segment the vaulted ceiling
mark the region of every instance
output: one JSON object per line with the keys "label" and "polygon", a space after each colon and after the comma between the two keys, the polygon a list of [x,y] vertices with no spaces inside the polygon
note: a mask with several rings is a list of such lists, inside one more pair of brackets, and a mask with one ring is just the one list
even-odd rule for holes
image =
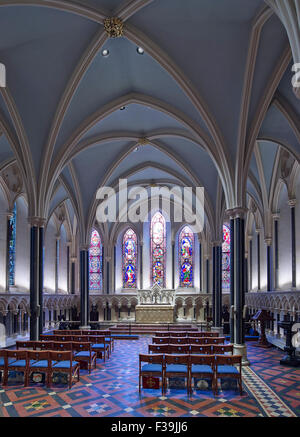
{"label": "vaulted ceiling", "polygon": [[[223,207],[232,208],[246,202],[246,191],[254,200],[261,182],[256,159],[260,159],[266,187],[270,187],[275,158],[279,147],[285,148],[298,160],[300,155],[300,101],[296,98],[291,85],[293,60],[286,31],[279,19],[263,0],[130,0],[86,0],[81,2],[59,0],[0,0],[0,62],[6,66],[7,88],[0,88],[0,153],[1,169],[16,160],[24,179],[29,202],[30,215],[45,216],[66,199],[70,199],[69,206],[84,229],[91,221],[97,188],[102,185],[114,185],[119,178],[126,177],[131,184],[151,183],[203,185],[206,191],[207,215],[216,216],[223,198]],[[109,38],[103,26],[103,19],[112,16],[120,17],[124,23],[124,35],[119,38]],[[102,49],[109,49],[109,57],[102,56]],[[144,55],[137,54],[137,47],[144,48]]]}

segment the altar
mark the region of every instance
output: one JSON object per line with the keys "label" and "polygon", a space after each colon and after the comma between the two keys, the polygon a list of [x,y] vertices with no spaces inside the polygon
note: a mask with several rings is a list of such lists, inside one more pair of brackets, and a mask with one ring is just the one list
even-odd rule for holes
{"label": "altar", "polygon": [[136,305],[135,310],[136,323],[174,323],[175,315],[175,304],[175,290],[163,290],[159,285],[155,284],[150,290],[138,290],[138,305]]}

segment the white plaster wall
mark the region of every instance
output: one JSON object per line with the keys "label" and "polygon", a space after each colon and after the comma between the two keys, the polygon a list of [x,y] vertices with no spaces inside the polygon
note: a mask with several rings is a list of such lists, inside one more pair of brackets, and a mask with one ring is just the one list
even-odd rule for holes
{"label": "white plaster wall", "polygon": [[45,233],[45,239],[44,237],[45,242],[44,263],[44,290],[48,293],[55,293],[55,251],[56,237],[55,239],[56,231],[56,227],[53,218],[51,218],[48,223]]}
{"label": "white plaster wall", "polygon": [[61,228],[60,232],[59,253],[58,275],[58,288],[59,292],[67,293],[67,240],[67,236],[66,231],[64,225],[62,225]]}
{"label": "white plaster wall", "polygon": [[8,209],[7,201],[0,186],[0,291],[5,291],[6,285],[6,245],[7,225],[7,218],[6,213]]}
{"label": "white plaster wall", "polygon": [[278,226],[278,234],[279,256],[279,289],[286,290],[291,288],[292,280],[292,271],[291,244],[291,231],[290,208],[288,205],[288,197],[287,190],[284,184],[280,194],[278,207],[280,211],[280,216]]}
{"label": "white plaster wall", "polygon": [[16,248],[15,271],[15,286],[18,290],[23,291],[28,291],[30,283],[30,227],[28,221],[28,208],[26,203],[23,197],[19,197],[16,202],[17,206],[16,233]]}

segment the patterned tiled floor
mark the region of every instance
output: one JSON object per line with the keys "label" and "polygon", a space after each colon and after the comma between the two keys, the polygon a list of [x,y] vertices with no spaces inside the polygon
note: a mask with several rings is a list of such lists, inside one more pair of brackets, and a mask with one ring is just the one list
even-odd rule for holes
{"label": "patterned tiled floor", "polygon": [[252,366],[243,369],[244,393],[241,397],[235,389],[219,390],[218,396],[213,396],[211,390],[195,391],[192,398],[188,399],[185,389],[169,389],[164,397],[159,390],[143,390],[140,397],[138,391],[138,353],[147,353],[147,344],[151,341],[149,337],[142,337],[135,341],[115,341],[115,349],[110,359],[104,363],[98,359],[97,368],[89,375],[86,370],[82,370],[80,381],[74,384],[70,390],[63,384],[54,384],[49,390],[41,385],[32,383],[27,389],[21,384],[11,384],[4,389],[0,385],[0,417],[106,417],[218,417],[291,417],[300,416],[300,369],[289,368],[280,366],[279,361],[282,356],[282,352],[274,349],[264,350],[248,345],[248,356]]}

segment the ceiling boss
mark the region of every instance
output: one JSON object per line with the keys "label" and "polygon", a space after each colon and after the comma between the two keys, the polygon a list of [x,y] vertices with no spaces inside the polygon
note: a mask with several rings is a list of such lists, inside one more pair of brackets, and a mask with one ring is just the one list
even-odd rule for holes
{"label": "ceiling boss", "polygon": [[120,18],[116,17],[109,17],[104,20],[103,24],[106,31],[109,37],[114,38],[122,37],[123,35],[123,26],[124,26],[123,22]]}

